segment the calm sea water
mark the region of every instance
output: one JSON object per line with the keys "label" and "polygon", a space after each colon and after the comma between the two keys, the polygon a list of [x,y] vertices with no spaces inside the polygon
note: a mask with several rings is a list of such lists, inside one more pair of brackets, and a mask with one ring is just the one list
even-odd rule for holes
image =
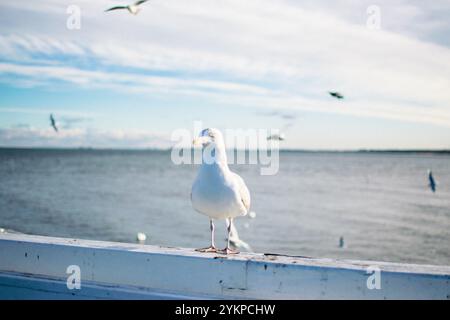
{"label": "calm sea water", "polygon": [[[256,212],[256,219],[240,218],[236,222],[241,238],[250,244],[255,252],[282,253],[318,257],[363,259],[450,265],[450,155],[440,154],[360,153],[325,153],[281,152],[279,174],[272,176],[260,176],[258,166],[250,165],[231,166],[246,180],[252,196],[252,210]],[[134,243],[137,232],[147,233],[149,244],[189,247],[201,247],[209,244],[209,226],[207,218],[195,212],[191,207],[189,193],[198,168],[194,165],[173,165],[169,152],[159,151],[35,150],[0,149],[0,227],[25,233]],[[435,195],[428,189],[427,168],[431,168],[439,184]],[[225,222],[218,222],[216,240],[222,247],[225,243]],[[339,248],[339,239],[344,236],[345,248]]]}

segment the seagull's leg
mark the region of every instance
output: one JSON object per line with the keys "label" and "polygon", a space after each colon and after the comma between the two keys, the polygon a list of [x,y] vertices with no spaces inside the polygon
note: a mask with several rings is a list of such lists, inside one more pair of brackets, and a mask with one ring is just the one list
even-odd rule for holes
{"label": "seagull's leg", "polygon": [[210,223],[211,237],[211,246],[206,248],[196,249],[196,251],[203,252],[217,252],[217,248],[215,247],[214,240],[214,228],[215,230],[213,219],[210,219]]}
{"label": "seagull's leg", "polygon": [[230,236],[232,224],[232,218],[229,218],[228,223],[229,221],[227,228],[228,233],[227,242],[227,246],[225,249],[221,250],[220,249],[220,253],[225,254],[238,254],[239,252],[238,250],[234,250],[230,248]]}

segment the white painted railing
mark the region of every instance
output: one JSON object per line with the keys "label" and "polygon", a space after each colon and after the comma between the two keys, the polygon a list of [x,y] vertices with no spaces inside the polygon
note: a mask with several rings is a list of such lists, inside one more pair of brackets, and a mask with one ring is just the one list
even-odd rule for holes
{"label": "white painted railing", "polygon": [[[154,246],[12,234],[0,234],[0,298],[7,299],[44,298],[75,298],[79,299],[106,298],[125,299],[129,298],[148,299],[215,299],[219,298],[240,299],[450,299],[450,267],[376,262],[349,261],[257,254],[241,254],[233,256],[199,253],[190,249],[166,248]],[[80,289],[72,288],[77,282],[77,267],[80,271]]]}

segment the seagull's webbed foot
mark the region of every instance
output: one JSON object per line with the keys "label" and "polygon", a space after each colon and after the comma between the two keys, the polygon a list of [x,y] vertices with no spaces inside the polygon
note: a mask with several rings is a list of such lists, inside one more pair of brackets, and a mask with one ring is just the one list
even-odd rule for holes
{"label": "seagull's webbed foot", "polygon": [[210,253],[214,253],[218,252],[218,249],[216,247],[212,246],[209,247],[205,248],[203,248],[195,249],[195,251],[199,252]]}
{"label": "seagull's webbed foot", "polygon": [[220,250],[217,251],[218,253],[226,255],[231,254],[237,254],[241,253],[237,250],[234,250],[228,247],[227,248]]}

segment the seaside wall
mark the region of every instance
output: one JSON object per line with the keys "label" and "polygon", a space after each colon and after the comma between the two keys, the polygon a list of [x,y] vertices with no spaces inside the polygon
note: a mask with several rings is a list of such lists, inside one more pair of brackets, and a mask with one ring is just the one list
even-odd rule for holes
{"label": "seaside wall", "polygon": [[[0,235],[0,299],[96,299],[100,298],[127,299],[203,299],[359,299],[450,299],[450,267],[377,262],[321,259],[264,254],[242,254],[231,256],[199,253],[189,249],[71,239],[5,233]],[[80,288],[75,287],[79,276]]]}

